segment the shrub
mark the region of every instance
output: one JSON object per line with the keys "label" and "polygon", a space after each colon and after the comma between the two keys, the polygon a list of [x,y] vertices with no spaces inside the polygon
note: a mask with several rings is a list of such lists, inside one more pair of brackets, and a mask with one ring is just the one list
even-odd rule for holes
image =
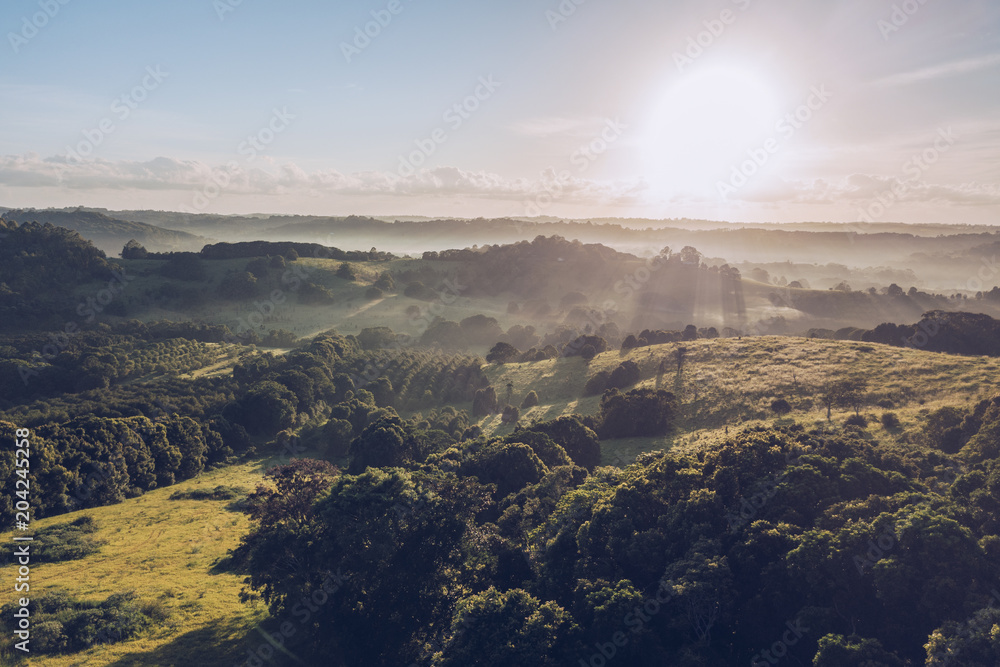
{"label": "shrub", "polygon": [[81,559],[97,551],[105,543],[90,536],[98,529],[91,516],[82,516],[71,523],[57,524],[37,532],[34,536],[34,548],[44,561],[50,563]]}
{"label": "shrub", "polygon": [[845,421],[845,426],[854,426],[862,428],[867,428],[868,422],[864,415],[856,414],[848,417]]}
{"label": "shrub", "polygon": [[881,422],[884,428],[891,431],[900,429],[901,424],[896,414],[892,412],[884,412],[881,417]]}
{"label": "shrub", "polygon": [[780,416],[788,414],[792,411],[792,406],[786,399],[777,399],[772,401],[770,405],[771,410],[776,414]]}
{"label": "shrub", "polygon": [[170,500],[233,500],[244,496],[248,493],[242,488],[219,485],[212,489],[194,489],[186,491],[175,491],[169,497]]}
{"label": "shrub", "polygon": [[529,409],[538,405],[539,403],[539,398],[536,392],[533,390],[528,393],[520,406],[522,410]]}
{"label": "shrub", "polygon": [[[32,650],[39,653],[53,653],[78,652],[94,645],[121,642],[135,637],[154,621],[161,622],[166,619],[167,614],[165,606],[138,602],[135,592],[125,592],[112,595],[102,602],[81,601],[69,596],[66,591],[51,590],[31,597],[29,607],[34,623]],[[0,626],[6,631],[12,629],[14,602],[0,609]]]}
{"label": "shrub", "polygon": [[606,371],[600,371],[590,378],[587,382],[584,388],[584,396],[589,396],[602,395],[609,387],[610,374]]}
{"label": "shrub", "polygon": [[520,410],[515,406],[507,405],[503,410],[501,420],[504,424],[517,423],[520,418]]}
{"label": "shrub", "polygon": [[633,360],[627,360],[619,365],[610,375],[608,382],[608,388],[623,389],[638,383],[641,378],[641,373],[638,365]]}
{"label": "shrub", "polygon": [[623,394],[616,389],[611,389],[601,398],[600,413],[600,428],[598,432],[601,438],[620,438],[664,435],[670,430],[677,413],[678,406],[674,395],[663,390],[645,389],[636,389]]}

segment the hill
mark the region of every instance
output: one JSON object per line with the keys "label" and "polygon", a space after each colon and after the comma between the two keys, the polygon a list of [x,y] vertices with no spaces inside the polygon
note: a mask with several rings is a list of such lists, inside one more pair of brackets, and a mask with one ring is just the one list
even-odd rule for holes
{"label": "hill", "polygon": [[[835,406],[832,424],[827,422],[823,394],[832,381],[848,378],[879,377],[858,411],[876,417],[890,405],[901,423],[897,426],[870,425],[867,430],[887,447],[911,449],[925,427],[927,414],[944,406],[968,407],[990,393],[990,383],[1000,369],[1000,360],[957,356],[850,341],[762,337],[688,341],[679,370],[676,353],[682,344],[653,345],[624,354],[605,352],[588,363],[577,357],[485,368],[486,375],[501,396],[510,381],[515,405],[530,391],[536,391],[541,405],[522,412],[521,423],[572,413],[592,415],[599,410],[599,396],[583,397],[586,380],[630,360],[639,367],[639,382],[631,387],[665,388],[680,398],[676,433],[663,437],[602,441],[603,463],[623,468],[631,464],[637,453],[666,449],[699,452],[739,438],[736,429],[762,421],[786,426],[794,422],[835,434],[852,408]],[[242,576],[227,571],[221,561],[248,531],[251,523],[225,501],[211,499],[219,486],[235,488],[238,495],[255,487],[267,467],[283,461],[272,459],[215,469],[190,480],[111,505],[36,521],[35,528],[43,529],[88,515],[99,527],[92,537],[101,544],[98,551],[78,560],[36,565],[32,573],[45,591],[64,590],[72,598],[99,602],[118,592],[134,590],[142,604],[163,616],[163,620],[142,630],[136,638],[68,655],[34,657],[31,664],[45,667],[189,664],[193,666],[238,663],[265,643],[261,631],[275,632],[264,606],[239,604]],[[486,434],[503,435],[512,430],[495,415],[478,420]],[[786,399],[792,412],[776,416],[770,403],[777,398]],[[596,480],[618,480],[624,472],[595,473]],[[10,566],[1,570],[2,576],[12,577]],[[657,459],[646,456],[641,466]]]}
{"label": "hill", "polygon": [[4,212],[2,217],[20,224],[31,222],[47,223],[75,231],[111,256],[117,256],[128,241],[134,239],[151,251],[199,251],[210,239],[181,231],[176,231],[144,223],[113,218],[103,213],[83,210],[51,210],[23,209]]}

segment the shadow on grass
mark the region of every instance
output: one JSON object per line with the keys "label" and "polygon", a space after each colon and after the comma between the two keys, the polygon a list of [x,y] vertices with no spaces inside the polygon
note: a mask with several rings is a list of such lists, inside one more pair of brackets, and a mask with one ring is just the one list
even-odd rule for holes
{"label": "shadow on grass", "polygon": [[214,667],[233,665],[241,665],[249,658],[248,651],[255,650],[264,640],[245,619],[229,619],[210,622],[202,627],[177,636],[171,641],[150,651],[130,653],[109,664],[109,667]]}

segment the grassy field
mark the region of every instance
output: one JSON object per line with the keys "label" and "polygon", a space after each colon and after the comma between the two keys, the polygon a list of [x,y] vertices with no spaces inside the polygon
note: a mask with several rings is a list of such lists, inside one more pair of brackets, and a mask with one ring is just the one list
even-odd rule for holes
{"label": "grassy field", "polygon": [[[997,393],[1000,359],[939,354],[875,344],[783,337],[749,338],[704,340],[640,348],[623,355],[616,350],[600,354],[588,364],[580,358],[563,358],[534,363],[491,366],[486,371],[499,396],[504,397],[508,382],[513,385],[513,404],[519,405],[528,391],[535,390],[541,405],[521,413],[522,420],[551,419],[569,413],[596,414],[599,410],[600,396],[582,397],[582,390],[588,378],[600,371],[611,371],[625,360],[632,360],[640,367],[642,380],[638,386],[667,389],[679,397],[682,408],[677,432],[669,437],[603,442],[605,463],[629,462],[641,451],[711,440],[725,433],[726,429],[750,421],[777,419],[769,405],[777,398],[785,398],[794,409],[786,418],[807,424],[826,423],[826,410],[820,398],[825,384],[846,377],[864,378],[869,382],[870,405],[861,412],[876,418],[888,409],[876,406],[879,401],[890,400],[904,430],[919,427],[926,412],[948,405],[964,406]],[[481,425],[487,433],[503,433],[510,429],[494,417],[482,420]],[[682,369],[678,372],[674,354],[680,345],[687,349]],[[833,420],[841,423],[852,412],[835,406]],[[658,372],[665,360],[666,372]]]}
{"label": "grassy field", "polygon": [[[142,600],[161,600],[171,613],[166,622],[132,641],[95,647],[80,653],[63,656],[33,656],[29,662],[34,667],[55,667],[112,665],[122,667],[131,665],[203,667],[238,664],[248,648],[255,648],[261,641],[253,627],[268,615],[263,607],[240,604],[238,596],[243,583],[241,575],[213,570],[215,563],[236,545],[249,524],[241,512],[227,510],[225,501],[168,499],[174,492],[195,489],[211,489],[220,484],[251,490],[258,484],[269,461],[260,461],[213,471],[171,487],[158,489],[120,504],[34,521],[36,529],[90,515],[100,527],[94,537],[105,542],[98,552],[83,559],[52,564],[33,564],[31,575],[32,590],[63,589],[83,600],[103,600],[113,593],[133,589]],[[13,566],[0,569],[1,580],[11,583],[15,577]],[[0,536],[3,544],[12,544],[10,533]]]}

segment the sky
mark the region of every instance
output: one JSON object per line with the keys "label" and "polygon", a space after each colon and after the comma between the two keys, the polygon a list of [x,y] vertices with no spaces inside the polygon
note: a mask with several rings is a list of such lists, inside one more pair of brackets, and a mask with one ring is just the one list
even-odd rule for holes
{"label": "sky", "polygon": [[996,224],[1000,220],[1000,3],[995,0],[476,0],[371,0],[352,2],[237,0],[177,0],[157,3],[102,0],[5,0],[0,9],[0,207],[78,206],[216,213],[484,217],[521,216],[678,218],[770,222],[814,221]]}

